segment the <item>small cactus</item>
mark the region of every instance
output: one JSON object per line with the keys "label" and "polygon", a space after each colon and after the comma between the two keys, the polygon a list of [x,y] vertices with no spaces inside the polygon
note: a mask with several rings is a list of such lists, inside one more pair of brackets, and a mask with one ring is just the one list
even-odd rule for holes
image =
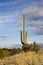
{"label": "small cactus", "polygon": [[37,53],[39,49],[39,48],[37,43],[35,42],[33,43],[34,47],[34,49]]}

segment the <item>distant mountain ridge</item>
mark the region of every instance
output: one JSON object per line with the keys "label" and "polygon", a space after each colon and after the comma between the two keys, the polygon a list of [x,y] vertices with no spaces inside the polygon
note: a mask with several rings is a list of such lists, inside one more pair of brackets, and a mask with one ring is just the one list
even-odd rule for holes
{"label": "distant mountain ridge", "polygon": [[[9,48],[21,48],[23,46],[20,44],[15,44],[17,45],[13,45]],[[43,48],[43,43],[39,43],[38,46],[41,48]]]}
{"label": "distant mountain ridge", "polygon": [[39,43],[38,46],[41,48],[43,48],[43,43]]}
{"label": "distant mountain ridge", "polygon": [[[12,49],[15,48],[22,48],[22,44],[14,44],[8,47],[3,47],[6,48]],[[43,43],[40,43],[38,44],[39,48],[43,48]]]}

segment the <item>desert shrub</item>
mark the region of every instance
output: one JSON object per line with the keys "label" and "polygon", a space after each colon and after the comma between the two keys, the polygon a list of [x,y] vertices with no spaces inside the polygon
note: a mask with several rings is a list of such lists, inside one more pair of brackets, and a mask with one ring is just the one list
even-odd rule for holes
{"label": "desert shrub", "polygon": [[17,48],[11,49],[2,48],[1,50],[0,48],[0,58],[5,58],[3,57],[11,56],[15,54],[19,54],[18,53],[22,52],[22,49],[19,48],[15,49]]}
{"label": "desert shrub", "polygon": [[10,49],[10,55],[12,55],[16,54],[17,50],[18,49],[13,48],[15,49]]}
{"label": "desert shrub", "polygon": [[25,52],[27,52],[29,50],[29,46],[24,47],[26,46],[22,46],[22,50]]}
{"label": "desert shrub", "polygon": [[0,58],[3,58],[10,55],[9,51],[5,49],[0,49]]}
{"label": "desert shrub", "polygon": [[13,48],[15,49],[10,49],[9,51],[11,56],[12,55],[17,54],[23,51],[21,50],[23,49],[17,48]]}
{"label": "desert shrub", "polygon": [[17,48],[17,49],[17,54],[23,51],[21,50],[23,49]]}

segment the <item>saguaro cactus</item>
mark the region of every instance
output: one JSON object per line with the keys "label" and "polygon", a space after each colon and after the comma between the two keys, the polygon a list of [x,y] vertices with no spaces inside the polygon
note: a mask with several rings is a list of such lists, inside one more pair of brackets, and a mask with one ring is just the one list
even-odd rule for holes
{"label": "saguaro cactus", "polygon": [[20,31],[21,41],[21,42],[25,48],[27,44],[27,35],[26,26],[26,22],[25,18],[26,20],[25,15],[23,15],[23,31]]}

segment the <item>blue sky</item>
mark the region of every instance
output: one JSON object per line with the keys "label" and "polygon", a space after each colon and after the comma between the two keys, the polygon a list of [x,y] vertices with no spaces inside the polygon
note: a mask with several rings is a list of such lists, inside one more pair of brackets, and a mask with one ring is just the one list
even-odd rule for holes
{"label": "blue sky", "polygon": [[28,35],[28,39],[27,40],[29,43],[35,41],[39,43],[39,42],[42,43],[43,43],[43,0],[0,0],[0,47],[10,47],[16,44],[21,44],[20,39],[20,30],[22,30],[23,26],[23,14],[27,15],[26,16],[26,26]]}

